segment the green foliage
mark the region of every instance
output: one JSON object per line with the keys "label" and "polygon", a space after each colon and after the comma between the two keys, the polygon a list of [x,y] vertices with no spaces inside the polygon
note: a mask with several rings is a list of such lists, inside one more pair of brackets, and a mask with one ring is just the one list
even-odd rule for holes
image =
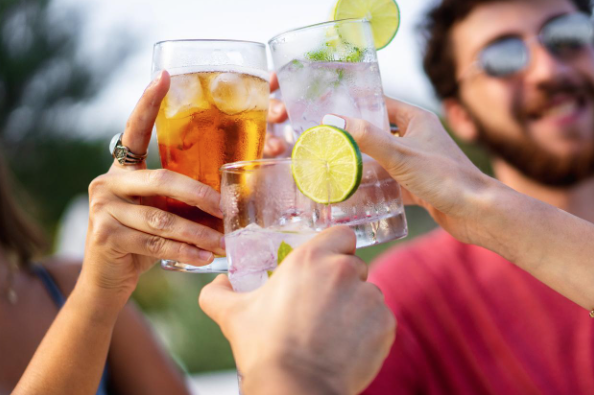
{"label": "green foliage", "polygon": [[161,334],[165,336],[165,341],[169,349],[186,370],[193,373],[236,368],[230,347],[219,328],[197,305],[198,296],[201,289],[214,279],[215,275],[203,274],[195,275],[165,271],[156,266],[143,276],[135,293],[134,298],[148,315]]}
{"label": "green foliage", "polygon": [[47,134],[52,128],[48,120],[60,105],[83,100],[93,95],[96,91],[96,84],[93,83],[95,75],[91,69],[76,63],[76,41],[77,19],[75,15],[67,20],[50,20],[47,0],[33,1],[4,0],[0,16],[0,95],[0,136],[5,143],[19,141],[33,135]]}
{"label": "green foliage", "polygon": [[32,197],[23,208],[36,216],[52,237],[59,216],[72,197],[80,193],[85,193],[91,180],[105,171],[110,162],[105,141],[83,141],[72,138],[74,125],[67,115],[73,105],[89,100],[99,92],[100,85],[106,81],[115,59],[123,60],[131,43],[124,32],[113,32],[120,37],[95,61],[83,60],[80,55],[81,14],[74,8],[50,7],[51,0],[3,0],[0,4],[0,144],[4,155],[18,182]]}
{"label": "green foliage", "polygon": [[61,215],[68,202],[75,196],[87,193],[89,185],[93,178],[105,172],[111,163],[106,147],[106,141],[85,141],[48,137],[29,143],[19,145],[19,156],[11,156],[9,164],[18,181],[35,203],[24,207],[44,228],[50,236],[54,235]]}

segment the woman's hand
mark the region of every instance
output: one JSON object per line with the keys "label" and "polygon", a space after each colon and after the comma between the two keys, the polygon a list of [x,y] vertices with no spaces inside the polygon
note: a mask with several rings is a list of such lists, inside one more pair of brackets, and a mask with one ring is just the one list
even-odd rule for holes
{"label": "woman's hand", "polygon": [[[176,260],[195,265],[204,265],[213,261],[213,253],[224,255],[223,235],[217,231],[162,210],[165,197],[173,198],[200,209],[218,218],[223,218],[219,208],[220,196],[215,190],[188,177],[168,170],[146,170],[146,164],[122,166],[115,160],[109,171],[92,182],[89,188],[90,202],[90,214],[85,257],[81,279],[92,286],[113,291],[127,298],[135,288],[139,275],[146,271],[160,258]],[[169,88],[170,76],[165,71],[148,86],[128,121],[121,143],[135,153],[141,154],[147,152],[153,126],[162,101]]]}
{"label": "woman's hand", "polygon": [[473,242],[475,235],[474,225],[479,220],[477,207],[488,188],[498,182],[482,173],[465,155],[447,133],[436,115],[417,107],[386,97],[386,103],[390,120],[399,126],[401,137],[397,137],[362,120],[332,115],[325,116],[323,122],[345,129],[354,137],[363,152],[375,158],[403,188],[403,197],[405,204],[415,204],[424,207],[439,224],[455,237],[464,242]]}

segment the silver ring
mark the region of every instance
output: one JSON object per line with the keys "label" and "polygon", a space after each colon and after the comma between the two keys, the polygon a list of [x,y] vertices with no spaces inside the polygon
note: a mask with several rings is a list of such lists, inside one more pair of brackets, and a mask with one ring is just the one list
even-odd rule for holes
{"label": "silver ring", "polygon": [[130,151],[129,148],[123,145],[121,140],[124,133],[119,133],[114,136],[111,141],[109,146],[109,150],[112,157],[118,161],[121,165],[136,165],[141,163],[145,160],[148,155],[148,152],[144,154],[136,154]]}

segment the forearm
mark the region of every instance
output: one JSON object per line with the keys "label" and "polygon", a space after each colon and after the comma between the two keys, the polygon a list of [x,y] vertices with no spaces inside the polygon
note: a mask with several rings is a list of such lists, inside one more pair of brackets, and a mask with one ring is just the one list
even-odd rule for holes
{"label": "forearm", "polygon": [[495,181],[481,202],[472,228],[476,230],[476,243],[505,257],[556,291],[578,304],[589,310],[594,308],[594,234],[594,225],[548,204],[519,193]]}
{"label": "forearm", "polygon": [[92,394],[96,393],[105,364],[113,329],[119,313],[124,304],[118,299],[107,298],[103,293],[86,286],[79,282],[46,334],[14,391],[14,395],[27,394]]}

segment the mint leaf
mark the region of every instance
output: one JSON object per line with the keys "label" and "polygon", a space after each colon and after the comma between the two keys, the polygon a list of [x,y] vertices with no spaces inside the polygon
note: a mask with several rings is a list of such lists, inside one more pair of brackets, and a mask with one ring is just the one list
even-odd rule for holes
{"label": "mint leaf", "polygon": [[333,57],[332,50],[328,48],[322,48],[322,49],[315,51],[311,51],[306,54],[306,58],[312,61],[323,62],[330,62],[334,60]]}
{"label": "mint leaf", "polygon": [[282,261],[286,258],[289,253],[293,251],[293,248],[288,244],[283,241],[282,241],[279,247],[277,254],[277,264],[279,264],[280,265]]}
{"label": "mint leaf", "polygon": [[363,57],[363,51],[362,51],[357,47],[352,47],[351,52],[351,53],[346,56],[346,62],[355,63],[361,62],[361,61]]}

